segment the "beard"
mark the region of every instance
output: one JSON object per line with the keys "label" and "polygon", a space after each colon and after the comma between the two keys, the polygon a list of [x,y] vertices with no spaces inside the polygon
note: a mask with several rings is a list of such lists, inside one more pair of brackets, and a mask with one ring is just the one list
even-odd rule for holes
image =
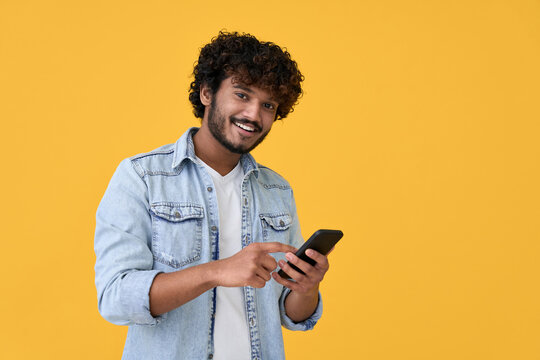
{"label": "beard", "polygon": [[[227,120],[225,116],[220,112],[215,103],[215,97],[212,97],[208,115],[208,126],[211,134],[219,143],[232,153],[240,154],[244,154],[248,153],[261,143],[265,138],[269,131],[263,133],[261,128],[258,124],[245,119],[241,119],[231,116],[229,120]],[[239,144],[234,144],[227,139],[225,132],[225,121],[230,121],[232,126],[237,126],[232,123],[235,122],[252,125],[255,129],[255,132],[261,133],[260,137],[250,146]]]}

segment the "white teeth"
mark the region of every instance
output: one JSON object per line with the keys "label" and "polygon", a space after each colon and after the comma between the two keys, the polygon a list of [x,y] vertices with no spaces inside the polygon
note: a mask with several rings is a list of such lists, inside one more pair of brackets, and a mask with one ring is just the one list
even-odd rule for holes
{"label": "white teeth", "polygon": [[246,125],[236,122],[234,122],[235,125],[247,131],[252,132],[254,131],[254,128],[249,127]]}

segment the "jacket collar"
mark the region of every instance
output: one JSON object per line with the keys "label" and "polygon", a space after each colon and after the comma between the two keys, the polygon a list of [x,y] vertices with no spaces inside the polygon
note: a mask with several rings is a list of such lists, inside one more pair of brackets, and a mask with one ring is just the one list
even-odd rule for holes
{"label": "jacket collar", "polygon": [[[184,165],[186,160],[190,159],[193,163],[197,163],[194,147],[193,136],[199,129],[198,127],[192,127],[185,132],[176,142],[174,148],[174,154],[172,164],[172,169],[177,168],[180,170]],[[247,174],[252,171],[258,172],[258,165],[252,155],[250,153],[241,155],[240,162],[245,174]]]}

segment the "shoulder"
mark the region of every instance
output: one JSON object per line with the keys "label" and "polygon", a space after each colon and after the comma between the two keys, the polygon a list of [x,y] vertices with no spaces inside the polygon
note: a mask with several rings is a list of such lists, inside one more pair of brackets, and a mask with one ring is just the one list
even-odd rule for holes
{"label": "shoulder", "polygon": [[291,186],[287,180],[279,174],[273,170],[261,164],[257,164],[259,171],[258,182],[266,188],[278,188],[284,190],[290,190]]}
{"label": "shoulder", "polygon": [[176,174],[172,166],[175,149],[175,143],[171,144],[167,144],[150,151],[138,154],[125,159],[123,162],[130,163],[133,168],[138,174],[139,176],[143,177],[147,175],[161,175]]}

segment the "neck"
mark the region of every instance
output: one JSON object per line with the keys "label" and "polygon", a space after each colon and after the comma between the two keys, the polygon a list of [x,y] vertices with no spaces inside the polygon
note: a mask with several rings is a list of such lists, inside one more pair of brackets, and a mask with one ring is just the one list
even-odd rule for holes
{"label": "neck", "polygon": [[196,156],[221,175],[224,176],[234,169],[240,159],[241,154],[233,153],[221,145],[213,136],[206,126],[202,126],[193,137],[195,152]]}

